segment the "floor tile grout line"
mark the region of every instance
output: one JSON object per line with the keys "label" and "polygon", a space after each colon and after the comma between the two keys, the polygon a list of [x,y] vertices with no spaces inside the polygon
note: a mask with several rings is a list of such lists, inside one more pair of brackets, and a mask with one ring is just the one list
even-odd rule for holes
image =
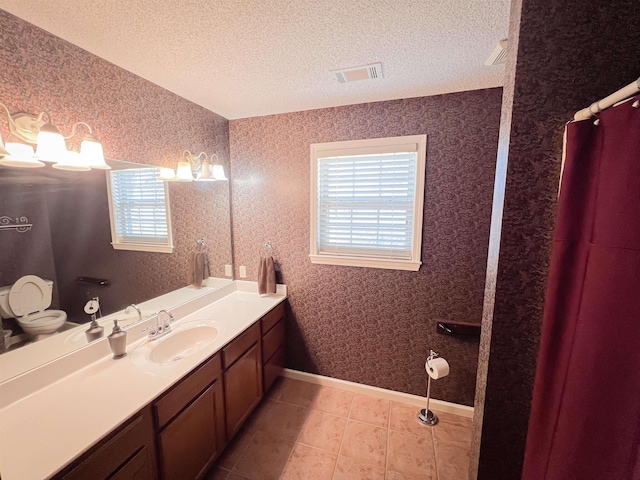
{"label": "floor tile grout line", "polygon": [[[239,461],[243,456],[248,449],[255,436],[259,430],[257,428],[252,434],[251,432],[251,436],[247,442],[246,446],[243,448],[230,470],[231,472],[235,471],[233,469],[236,467]],[[237,473],[239,472],[235,472],[233,473]]]}
{"label": "floor tile grout line", "polygon": [[355,398],[355,393],[352,398],[349,406],[349,410],[347,414],[345,427],[343,431],[338,450],[338,455],[337,453],[336,461],[332,475],[332,479],[335,475],[337,467],[337,463],[340,456],[340,454],[346,433],[346,430],[350,421],[351,421],[350,417],[354,402]]}
{"label": "floor tile grout line", "polygon": [[387,476],[387,474],[389,461],[388,463],[389,450],[390,434],[391,430],[387,429],[387,433],[386,437],[387,437],[385,453],[385,461],[384,468],[385,480]]}
{"label": "floor tile grout line", "polygon": [[388,475],[387,474],[388,460],[389,452],[389,448],[391,429],[391,401],[389,401],[388,409],[387,414],[387,448],[385,458],[385,470],[384,474],[386,479]]}
{"label": "floor tile grout line", "polygon": [[[298,441],[303,430],[308,420],[308,414],[312,409],[298,406],[301,408],[305,408],[303,409],[307,410],[307,415],[306,415],[303,423],[294,440],[292,449],[291,450],[283,467],[283,469],[280,475],[282,475],[292,456],[295,449],[296,444],[300,443],[300,444],[304,445],[303,443],[299,442]],[[283,402],[281,403],[285,403],[287,402]],[[287,404],[290,405],[292,404]]]}

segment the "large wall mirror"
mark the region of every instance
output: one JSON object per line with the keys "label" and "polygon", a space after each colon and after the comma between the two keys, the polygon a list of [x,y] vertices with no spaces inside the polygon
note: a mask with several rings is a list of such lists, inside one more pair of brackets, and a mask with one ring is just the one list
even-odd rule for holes
{"label": "large wall mirror", "polygon": [[[50,309],[65,311],[67,322],[55,334],[29,335],[5,309],[2,322],[4,331],[11,331],[10,344],[0,357],[0,381],[37,366],[27,362],[23,367],[15,364],[28,356],[39,357],[41,363],[55,358],[82,346],[87,342],[58,342],[59,346],[52,348],[54,336],[71,330],[82,332],[91,318],[83,309],[88,300],[98,297],[102,316],[122,311],[131,304],[138,304],[180,289],[185,289],[181,298],[194,298],[230,282],[232,278],[224,275],[232,262],[229,193],[229,181],[178,183],[157,181],[168,193],[173,247],[170,253],[115,249],[112,243],[112,231],[108,190],[109,173],[104,171],[72,172],[56,170],[48,166],[36,169],[13,168],[0,166],[0,289],[10,287],[27,275],[34,275],[53,285]],[[190,271],[194,252],[203,249],[207,253],[210,277],[199,288],[192,286]],[[159,169],[152,166],[119,161],[108,161],[113,171],[149,169],[154,172]],[[196,242],[204,238],[204,248]],[[13,229],[13,224],[24,225]]]}

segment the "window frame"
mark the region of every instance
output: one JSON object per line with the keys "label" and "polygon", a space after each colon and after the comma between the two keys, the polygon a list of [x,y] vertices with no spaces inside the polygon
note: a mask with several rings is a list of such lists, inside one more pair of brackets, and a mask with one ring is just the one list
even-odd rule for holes
{"label": "window frame", "polygon": [[[422,263],[421,258],[422,237],[424,210],[427,135],[416,135],[378,138],[311,144],[310,151],[310,261],[314,264],[349,266],[401,270],[418,271]],[[411,258],[406,260],[371,256],[360,256],[336,254],[319,253],[318,246],[318,158],[323,158],[328,155],[322,152],[332,151],[357,150],[357,154],[376,153],[379,152],[367,152],[367,148],[376,149],[387,148],[415,143],[417,153],[413,227]]]}
{"label": "window frame", "polygon": [[[111,173],[119,170],[106,171],[106,178],[111,236],[112,239],[111,244],[115,250],[136,251],[158,253],[173,253],[174,248],[172,230],[170,201],[169,194],[168,182],[157,181],[163,184],[165,200],[165,210],[167,226],[167,239],[166,244],[154,244],[130,242],[121,242],[116,231],[115,210],[113,203],[112,187],[111,182]],[[154,166],[150,165],[151,168],[159,168]]]}

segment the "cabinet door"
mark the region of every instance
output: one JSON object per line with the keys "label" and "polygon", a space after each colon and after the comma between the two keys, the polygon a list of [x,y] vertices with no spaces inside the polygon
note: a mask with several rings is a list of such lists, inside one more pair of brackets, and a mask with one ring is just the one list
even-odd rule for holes
{"label": "cabinet door", "polygon": [[227,434],[229,440],[238,430],[246,418],[258,404],[262,396],[262,367],[260,343],[258,342],[244,354],[224,373],[225,385],[225,407]]}
{"label": "cabinet door", "polygon": [[269,390],[273,384],[282,373],[285,361],[285,346],[281,345],[274,355],[265,363],[263,369],[264,375],[264,379],[263,383],[265,392]]}
{"label": "cabinet door", "polygon": [[219,442],[220,434],[218,421],[221,417],[220,405],[221,385],[217,382],[206,390],[181,413],[160,433],[159,438],[163,479],[172,480],[190,480],[201,478],[217,456],[222,446]]}
{"label": "cabinet door", "polygon": [[122,466],[113,476],[109,477],[109,480],[150,480],[152,477],[152,473],[148,458],[148,450],[144,447]]}

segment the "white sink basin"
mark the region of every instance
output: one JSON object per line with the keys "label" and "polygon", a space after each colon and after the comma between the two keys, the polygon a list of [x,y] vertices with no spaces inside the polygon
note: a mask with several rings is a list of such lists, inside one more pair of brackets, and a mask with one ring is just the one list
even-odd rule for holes
{"label": "white sink basin", "polygon": [[200,325],[188,329],[169,333],[166,337],[156,340],[148,356],[149,360],[156,363],[168,363],[182,359],[200,351],[212,343],[218,337],[218,331],[214,326]]}
{"label": "white sink basin", "polygon": [[208,320],[198,320],[174,326],[172,331],[164,336],[155,340],[146,340],[136,347],[131,354],[131,360],[138,365],[158,365],[169,364],[194,355],[212,345],[218,337],[222,327],[216,322]]}

